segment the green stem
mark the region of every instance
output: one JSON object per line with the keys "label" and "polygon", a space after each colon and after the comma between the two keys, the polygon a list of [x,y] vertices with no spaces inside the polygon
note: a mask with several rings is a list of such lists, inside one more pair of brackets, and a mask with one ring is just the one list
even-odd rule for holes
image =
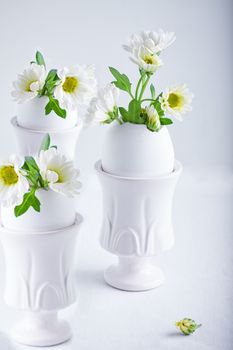
{"label": "green stem", "polygon": [[144,77],[141,76],[138,82],[135,93],[135,99],[137,100],[138,95],[138,91],[141,83],[142,82],[142,78]]}
{"label": "green stem", "polygon": [[122,120],[117,117],[116,119],[119,124],[122,125],[123,124]]}
{"label": "green stem", "polygon": [[150,79],[151,75],[148,75],[146,80],[142,87],[142,89],[139,96],[139,100],[141,103],[141,99],[145,90]]}

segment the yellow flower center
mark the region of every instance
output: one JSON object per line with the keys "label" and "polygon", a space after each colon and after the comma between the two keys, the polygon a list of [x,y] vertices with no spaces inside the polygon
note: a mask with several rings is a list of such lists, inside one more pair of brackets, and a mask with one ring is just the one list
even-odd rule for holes
{"label": "yellow flower center", "polygon": [[77,88],[79,84],[78,79],[75,77],[68,77],[70,76],[66,77],[65,81],[62,86],[63,90],[68,93],[73,93]]}
{"label": "yellow flower center", "polygon": [[28,81],[25,87],[25,91],[27,92],[31,92],[31,84],[37,81],[35,80],[32,80]]}
{"label": "yellow flower center", "polygon": [[3,181],[4,185],[6,186],[10,186],[18,182],[18,176],[16,172],[15,171],[13,166],[4,166],[0,168],[0,180]]}
{"label": "yellow flower center", "polygon": [[59,179],[55,182],[58,183],[63,183],[64,181],[63,173],[62,173],[60,169],[47,169],[51,171],[52,171],[57,174],[58,178]]}
{"label": "yellow flower center", "polygon": [[170,93],[168,99],[169,106],[172,108],[179,108],[183,106],[183,98],[182,96],[175,93]]}
{"label": "yellow flower center", "polygon": [[151,55],[145,55],[143,59],[145,62],[145,63],[150,64],[154,64],[155,62],[155,60],[153,56]]}

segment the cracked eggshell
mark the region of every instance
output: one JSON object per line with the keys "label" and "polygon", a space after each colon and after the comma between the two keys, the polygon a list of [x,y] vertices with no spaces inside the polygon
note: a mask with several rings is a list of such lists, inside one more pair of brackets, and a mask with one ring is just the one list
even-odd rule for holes
{"label": "cracked eggshell", "polygon": [[143,178],[152,177],[170,174],[174,169],[174,147],[167,129],[164,125],[159,132],[152,132],[144,125],[139,124],[125,123],[121,125],[116,122],[112,124],[107,132],[104,143],[102,153],[102,168],[105,172],[116,175],[126,177]]}

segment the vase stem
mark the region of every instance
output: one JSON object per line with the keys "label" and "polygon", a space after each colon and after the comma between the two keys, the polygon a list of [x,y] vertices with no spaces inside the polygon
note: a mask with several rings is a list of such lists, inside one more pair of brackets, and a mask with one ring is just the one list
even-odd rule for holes
{"label": "vase stem", "polygon": [[56,345],[64,342],[71,338],[71,330],[69,324],[64,320],[59,320],[57,316],[57,311],[50,311],[30,312],[26,311],[28,312],[24,312],[24,316],[21,321],[14,326],[11,332],[11,335],[14,340],[22,344],[33,346],[47,346]]}
{"label": "vase stem", "polygon": [[163,272],[158,268],[154,265],[151,257],[143,257],[131,256],[127,257],[120,256],[118,259],[118,263],[109,267],[105,272],[104,276],[107,283],[112,286],[119,289],[129,291],[142,291],[151,289],[157,287],[163,283],[164,279]]}

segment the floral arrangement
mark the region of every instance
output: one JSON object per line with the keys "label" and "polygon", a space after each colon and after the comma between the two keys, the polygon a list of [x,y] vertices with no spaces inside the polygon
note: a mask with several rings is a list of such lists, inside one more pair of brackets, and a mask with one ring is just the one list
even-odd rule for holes
{"label": "floral arrangement", "polygon": [[14,211],[16,217],[24,214],[31,206],[35,211],[40,212],[40,201],[36,196],[36,192],[38,189],[51,190],[69,197],[72,197],[77,194],[81,184],[78,180],[79,171],[73,167],[73,162],[63,155],[58,152],[56,146],[50,146],[50,136],[47,134],[42,143],[40,151],[37,157],[28,156],[23,159],[20,156],[12,155],[5,161],[0,164],[0,200],[3,206],[15,206]]}
{"label": "floral arrangement", "polygon": [[94,75],[94,67],[91,65],[77,65],[70,67],[65,67],[59,70],[53,68],[47,73],[45,61],[42,54],[38,51],[36,53],[35,61],[31,62],[29,67],[23,71],[23,73],[18,75],[18,79],[13,84],[14,89],[12,92],[12,96],[17,103],[24,103],[38,97],[44,96],[48,97],[48,102],[45,108],[45,115],[47,115],[53,110],[59,117],[66,118],[67,110],[72,110],[76,109],[78,104],[88,104],[91,98],[95,95],[96,87],[96,81]]}
{"label": "floral arrangement", "polygon": [[[108,67],[115,80],[104,88],[99,90],[96,97],[92,99],[85,118],[86,124],[94,124],[103,123],[108,124],[116,120],[121,124],[128,122],[136,124],[145,124],[149,130],[158,132],[163,125],[168,125],[173,123],[172,117],[182,120],[182,115],[191,110],[191,104],[193,96],[184,84],[166,88],[163,92],[156,94],[155,86],[151,83],[150,86],[150,97],[144,98],[144,94],[151,78],[163,64],[161,57],[162,52],[174,42],[176,38],[174,32],[165,32],[159,29],[159,32],[145,31],[138,35],[133,34],[129,44],[122,47],[131,54],[130,59],[134,63],[139,67],[139,79],[134,92],[132,90],[132,85],[126,74],[121,73],[113,67]],[[129,94],[130,100],[127,109],[118,105],[120,89]]]}

